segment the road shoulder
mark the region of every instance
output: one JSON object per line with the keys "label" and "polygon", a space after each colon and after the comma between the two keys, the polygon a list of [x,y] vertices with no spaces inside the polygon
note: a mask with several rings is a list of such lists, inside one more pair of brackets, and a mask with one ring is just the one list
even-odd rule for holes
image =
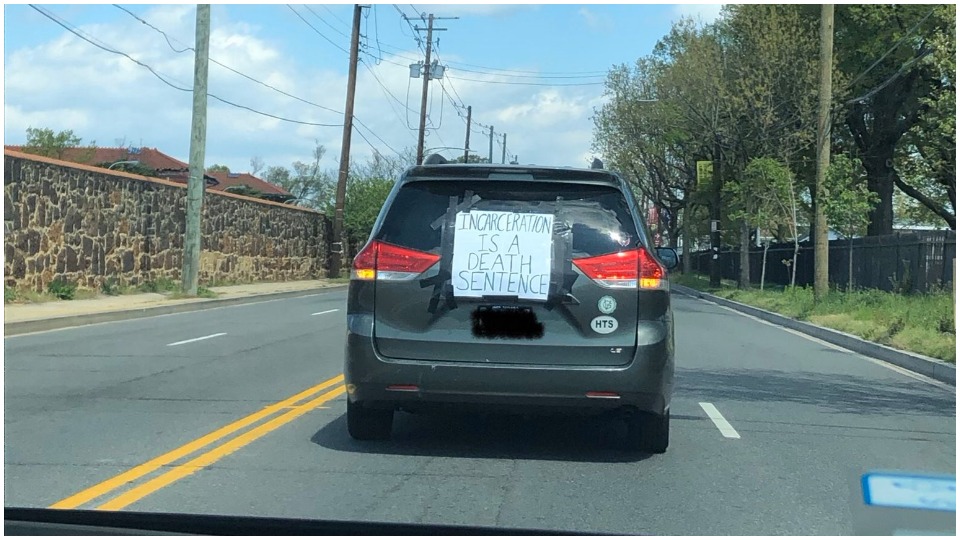
{"label": "road shoulder", "polygon": [[922,355],[896,349],[868,341],[853,335],[801,321],[762,309],[737,302],[671,282],[671,289],[676,292],[708,301],[805,334],[869,357],[901,367],[911,371],[954,386],[956,385],[956,367],[948,363]]}
{"label": "road shoulder", "polygon": [[318,280],[307,282],[294,282],[213,288],[220,296],[214,299],[196,298],[170,299],[158,294],[143,294],[87,300],[56,302],[27,306],[4,306],[4,335],[7,336],[125,320],[195,311],[344,290],[348,285],[339,283]]}

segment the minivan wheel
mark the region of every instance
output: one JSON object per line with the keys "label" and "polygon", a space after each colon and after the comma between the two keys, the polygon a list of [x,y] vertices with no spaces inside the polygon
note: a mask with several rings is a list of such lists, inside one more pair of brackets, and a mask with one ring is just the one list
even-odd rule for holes
{"label": "minivan wheel", "polygon": [[665,452],[669,443],[669,410],[662,415],[648,412],[636,412],[627,419],[628,428],[627,441],[630,450],[660,454]]}
{"label": "minivan wheel", "polygon": [[378,409],[366,408],[360,403],[347,400],[347,424],[349,435],[356,440],[380,440],[389,439],[391,433],[394,413],[393,409]]}

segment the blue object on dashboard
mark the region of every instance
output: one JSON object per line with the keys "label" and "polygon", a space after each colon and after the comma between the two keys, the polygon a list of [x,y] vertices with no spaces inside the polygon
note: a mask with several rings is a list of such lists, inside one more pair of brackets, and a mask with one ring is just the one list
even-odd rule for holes
{"label": "blue object on dashboard", "polygon": [[956,476],[938,475],[923,475],[888,473],[869,473],[863,475],[861,480],[864,503],[869,506],[879,506],[956,512]]}

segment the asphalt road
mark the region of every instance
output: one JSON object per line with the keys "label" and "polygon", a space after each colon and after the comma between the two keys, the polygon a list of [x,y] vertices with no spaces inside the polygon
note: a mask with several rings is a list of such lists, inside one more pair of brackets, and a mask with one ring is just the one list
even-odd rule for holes
{"label": "asphalt road", "polygon": [[617,449],[618,424],[573,418],[526,419],[472,415],[449,417],[398,415],[392,441],[359,443],[347,437],[341,376],[346,293],[339,292],[5,338],[4,379],[4,505],[13,506],[81,508],[476,525],[637,534],[852,534],[850,478],[874,469],[956,473],[956,389],[918,379],[865,358],[697,299],[675,295],[677,386],[673,400],[671,445],[666,455],[640,456]]}

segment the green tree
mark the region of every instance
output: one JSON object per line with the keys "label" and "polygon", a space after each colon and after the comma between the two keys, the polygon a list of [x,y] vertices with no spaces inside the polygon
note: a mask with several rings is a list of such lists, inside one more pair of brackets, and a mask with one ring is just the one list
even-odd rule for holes
{"label": "green tree", "polygon": [[879,196],[868,190],[866,183],[866,173],[860,160],[841,154],[833,157],[826,175],[824,186],[825,197],[819,203],[824,205],[829,225],[849,239],[848,273],[848,291],[854,288],[853,268],[853,240],[855,235],[862,234],[869,221],[869,213],[879,201]]}
{"label": "green tree", "polygon": [[[62,159],[67,149],[80,147],[82,138],[74,134],[72,130],[64,130],[56,132],[49,128],[35,128],[29,127],[26,131],[27,137],[26,142],[23,146],[23,152],[53,158]],[[91,149],[79,158],[84,162],[92,160],[95,142],[91,141]]]}
{"label": "green tree", "polygon": [[260,191],[245,184],[239,185],[230,186],[224,189],[225,192],[257,198],[262,198],[264,194]]}
{"label": "green tree", "polygon": [[[725,187],[731,209],[730,218],[745,222],[751,229],[756,228],[763,232],[775,231],[780,225],[788,225],[796,237],[797,227],[794,219],[795,213],[794,198],[792,194],[794,187],[791,171],[783,164],[772,158],[766,157],[752,159],[745,169],[740,181],[728,183]],[[760,290],[764,289],[770,234],[764,242],[764,246],[760,284]],[[741,288],[746,288],[749,284],[741,283]],[[795,267],[796,249],[793,260]]]}
{"label": "green tree", "polygon": [[230,173],[230,170],[228,166],[219,164],[214,164],[207,167],[206,170],[207,173],[216,173],[220,172],[225,173]]}
{"label": "green tree", "polygon": [[[899,170],[905,156],[909,160],[912,152],[902,152],[901,145],[910,144],[908,134],[937,133],[939,129],[916,128],[920,124],[955,120],[955,97],[948,97],[955,87],[955,74],[938,57],[952,64],[955,59],[955,17],[955,5],[934,6],[915,4],[851,4],[837,6],[835,43],[839,67],[850,83],[838,86],[838,94],[843,97],[841,117],[850,134],[855,154],[860,157],[867,174],[867,188],[879,196],[879,203],[870,212],[869,235],[891,234],[893,225],[893,199],[895,186],[939,214],[937,200],[922,190],[931,184],[913,185]],[[956,146],[948,138],[926,140],[925,151]],[[942,99],[943,103],[952,103],[944,110],[930,105]],[[955,175],[946,182],[955,185]],[[926,159],[934,159],[932,151]]]}
{"label": "green tree", "polygon": [[466,161],[465,161],[463,156],[459,155],[451,161],[454,163],[489,163],[488,159],[484,157],[480,157],[479,155],[470,153]]}

